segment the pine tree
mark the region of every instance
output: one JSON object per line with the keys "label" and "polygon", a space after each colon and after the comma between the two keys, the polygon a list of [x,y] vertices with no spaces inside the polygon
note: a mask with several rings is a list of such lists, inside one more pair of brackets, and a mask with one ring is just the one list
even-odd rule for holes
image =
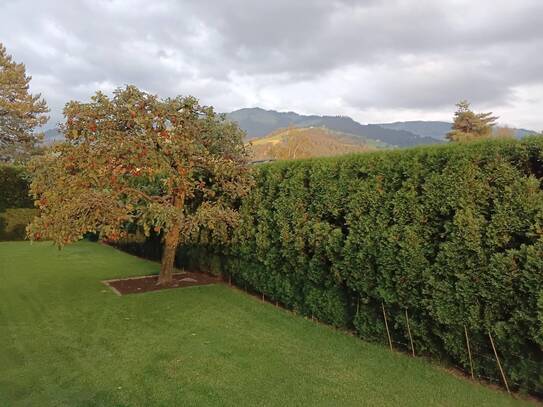
{"label": "pine tree", "polygon": [[0,43],[0,161],[9,162],[24,159],[30,155],[40,140],[40,136],[35,134],[35,129],[47,122],[48,118],[46,114],[49,110],[45,101],[40,94],[32,95],[29,91],[29,84],[32,76],[26,76],[26,69],[24,64],[14,62],[11,55],[7,54],[6,48]]}
{"label": "pine tree", "polygon": [[492,126],[494,126],[498,117],[492,116],[492,112],[475,114],[470,108],[470,102],[463,100],[456,104],[457,110],[454,115],[454,120],[451,131],[445,136],[451,141],[468,141],[478,139],[488,138],[492,136]]}

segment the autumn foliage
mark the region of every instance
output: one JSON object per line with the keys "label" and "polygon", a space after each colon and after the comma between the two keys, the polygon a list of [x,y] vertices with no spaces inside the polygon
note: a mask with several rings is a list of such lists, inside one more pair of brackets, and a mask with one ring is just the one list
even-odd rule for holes
{"label": "autumn foliage", "polygon": [[151,229],[163,236],[165,245],[159,283],[170,283],[176,247],[182,242],[203,231],[218,236],[226,236],[226,229],[236,221],[237,215],[231,204],[247,192],[250,180],[242,131],[235,125],[214,112],[213,108],[201,106],[194,97],[181,97],[162,99],[129,86],[115,91],[112,99],[98,91],[89,103],[69,102],[64,109],[66,121],[62,128],[66,141],[32,163],[33,180],[31,190],[40,214],[28,228],[30,239],[52,239],[60,246],[79,240],[88,232],[99,233],[103,239],[116,240],[126,234],[128,225],[137,225],[148,234]]}

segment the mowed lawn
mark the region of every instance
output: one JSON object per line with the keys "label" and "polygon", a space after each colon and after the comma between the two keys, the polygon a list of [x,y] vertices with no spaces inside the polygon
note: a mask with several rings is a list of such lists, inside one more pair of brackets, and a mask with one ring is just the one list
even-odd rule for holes
{"label": "mowed lawn", "polygon": [[428,406],[481,406],[522,405],[526,403],[508,397],[505,393],[458,378],[423,360],[388,351],[385,346],[374,345],[261,302],[239,291],[220,285],[168,290],[119,297],[102,284],[100,280],[156,273],[159,266],[95,243],[82,242],[59,251],[49,243],[8,242],[0,244],[0,406],[303,406]]}

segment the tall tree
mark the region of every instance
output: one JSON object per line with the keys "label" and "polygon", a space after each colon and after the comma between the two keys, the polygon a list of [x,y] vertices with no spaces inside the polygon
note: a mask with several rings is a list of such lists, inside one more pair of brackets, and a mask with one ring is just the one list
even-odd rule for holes
{"label": "tall tree", "polygon": [[115,91],[112,99],[97,91],[89,103],[69,102],[64,109],[66,121],[62,128],[66,141],[52,148],[48,153],[33,160],[30,167],[34,174],[31,191],[41,212],[28,228],[29,238],[34,239],[52,239],[60,246],[79,240],[88,232],[98,232],[105,239],[115,240],[126,234],[127,225],[139,225],[147,235],[151,231],[162,234],[164,243],[159,282],[165,285],[171,283],[176,248],[191,237],[204,232],[219,237],[226,237],[228,228],[237,220],[235,201],[247,192],[251,182],[247,153],[243,141],[244,134],[237,125],[216,114],[212,107],[201,106],[194,97],[181,97],[162,99],[129,86]]}
{"label": "tall tree", "polygon": [[36,128],[46,123],[49,118],[46,114],[49,110],[45,101],[40,94],[32,95],[29,91],[31,76],[26,75],[25,64],[13,62],[12,56],[7,54],[6,48],[0,43],[0,161],[11,161],[27,157],[35,149],[40,137],[34,133]]}
{"label": "tall tree", "polygon": [[492,129],[498,117],[492,116],[492,112],[486,113],[474,113],[470,108],[470,103],[465,100],[463,100],[456,104],[457,110],[454,115],[454,119],[451,131],[447,133],[446,137],[451,141],[468,141],[476,139],[488,138],[492,136]]}

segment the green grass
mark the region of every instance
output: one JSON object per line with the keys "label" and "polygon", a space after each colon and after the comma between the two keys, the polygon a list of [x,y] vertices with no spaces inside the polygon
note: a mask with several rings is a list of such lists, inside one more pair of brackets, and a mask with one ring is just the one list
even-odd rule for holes
{"label": "green grass", "polygon": [[458,378],[423,360],[388,351],[385,347],[371,344],[263,303],[243,293],[221,285],[169,290],[119,297],[101,284],[100,280],[158,272],[158,265],[94,243],[82,242],[59,251],[48,243],[0,242],[0,406],[204,406],[225,405],[296,406],[369,405],[373,406],[472,405],[482,406],[523,405],[501,392]]}

